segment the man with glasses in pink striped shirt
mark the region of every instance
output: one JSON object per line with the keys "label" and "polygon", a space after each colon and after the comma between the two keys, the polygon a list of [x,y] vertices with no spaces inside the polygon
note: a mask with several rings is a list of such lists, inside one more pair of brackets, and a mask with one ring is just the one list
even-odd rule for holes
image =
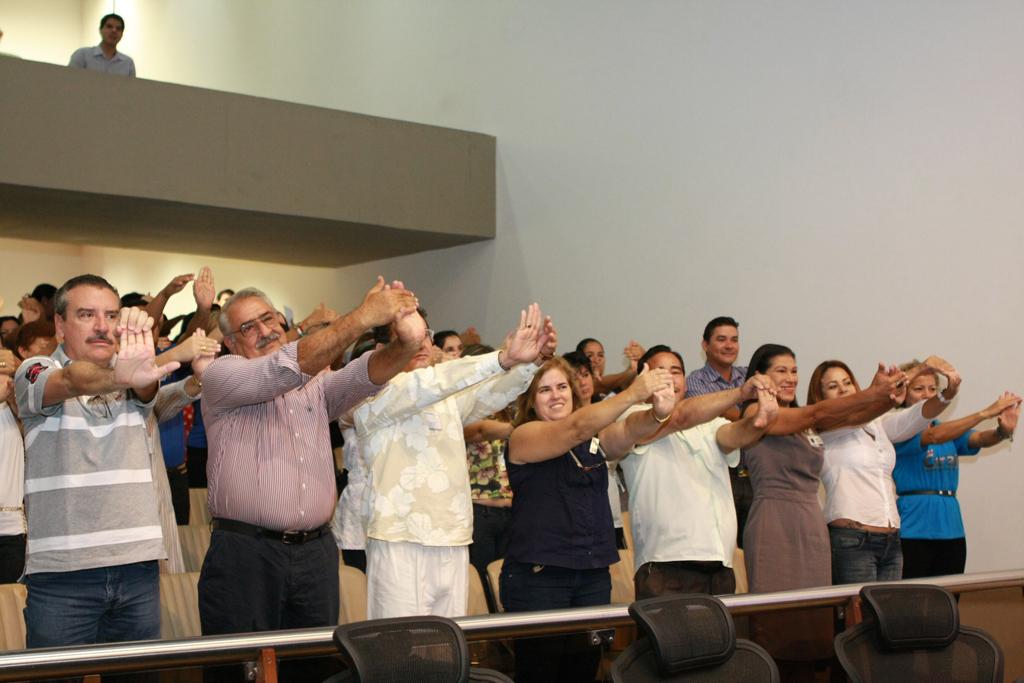
{"label": "man with glasses in pink striped shirt", "polygon": [[[415,355],[426,332],[414,295],[399,282],[386,285],[381,277],[358,308],[315,333],[288,344],[275,308],[265,294],[253,288],[238,291],[224,304],[219,321],[230,355],[215,360],[204,373],[202,407],[210,447],[207,469],[213,533],[199,581],[200,616],[204,635],[335,625],[338,619],[338,553],[328,525],[337,499],[328,424],[359,402],[377,393]],[[392,323],[397,335],[392,343],[336,371],[328,370],[331,363],[367,329]]]}

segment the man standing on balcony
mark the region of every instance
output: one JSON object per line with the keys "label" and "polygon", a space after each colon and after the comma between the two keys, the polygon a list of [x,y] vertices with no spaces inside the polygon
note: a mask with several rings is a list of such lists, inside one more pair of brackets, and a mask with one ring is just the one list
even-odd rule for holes
{"label": "man standing on balcony", "polygon": [[116,14],[111,13],[104,16],[100,21],[99,30],[101,37],[101,42],[98,46],[82,47],[75,51],[70,58],[68,66],[75,68],[94,70],[131,77],[136,77],[134,61],[127,55],[117,51],[117,45],[122,39],[125,26],[123,18]]}

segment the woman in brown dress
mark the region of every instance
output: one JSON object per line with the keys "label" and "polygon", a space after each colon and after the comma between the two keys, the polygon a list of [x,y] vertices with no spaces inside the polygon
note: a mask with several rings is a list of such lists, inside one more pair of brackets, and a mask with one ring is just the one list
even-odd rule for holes
{"label": "woman in brown dress", "polygon": [[[870,388],[864,392],[803,407],[797,406],[798,369],[793,351],[782,345],[766,344],[754,353],[747,372],[767,374],[778,386],[779,417],[766,436],[742,453],[749,470],[754,496],[743,538],[750,593],[760,593],[831,585],[831,553],[828,531],[817,499],[824,449],[817,432],[862,423],[890,409],[897,386],[906,379],[902,372],[881,365]],[[751,617],[751,637],[766,648],[779,663],[786,681],[812,677],[815,663],[832,658],[833,610],[818,609]],[[756,410],[756,406],[745,406],[745,410]]]}

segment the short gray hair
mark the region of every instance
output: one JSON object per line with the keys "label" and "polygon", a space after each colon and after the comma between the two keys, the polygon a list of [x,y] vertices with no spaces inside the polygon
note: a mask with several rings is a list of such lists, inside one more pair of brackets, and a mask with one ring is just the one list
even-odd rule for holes
{"label": "short gray hair", "polygon": [[229,298],[227,302],[222,306],[218,320],[218,326],[224,337],[228,337],[235,331],[231,329],[229,318],[230,318],[229,309],[236,303],[242,300],[252,298],[258,298],[264,301],[271,310],[276,312],[277,310],[273,303],[265,293],[258,289],[253,287],[248,287],[238,291]]}

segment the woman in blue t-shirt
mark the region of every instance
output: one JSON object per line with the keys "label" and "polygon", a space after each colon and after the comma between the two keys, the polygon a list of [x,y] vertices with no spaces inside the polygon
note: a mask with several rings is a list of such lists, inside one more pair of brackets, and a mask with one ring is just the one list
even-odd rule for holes
{"label": "woman in blue t-shirt", "polygon": [[[563,358],[552,358],[539,368],[528,390],[518,398],[516,419],[506,452],[508,474],[512,492],[512,531],[500,578],[500,597],[506,612],[517,612],[601,605],[610,603],[611,583],[608,567],[619,560],[608,497],[608,473],[600,443],[616,452],[655,435],[674,407],[675,399],[669,370],[654,370],[640,374],[627,389],[599,403],[582,408],[572,369]],[[600,649],[577,644],[569,637],[523,639],[516,643],[516,681],[593,681],[600,659]],[[653,399],[651,410],[633,412],[626,420],[616,421],[631,405]]]}
{"label": "woman in blue t-shirt", "polygon": [[[966,559],[966,543],[959,503],[956,498],[959,475],[958,456],[976,455],[981,448],[995,445],[1012,437],[1020,412],[1021,397],[1007,391],[988,407],[963,418],[943,423],[933,421],[932,426],[908,440],[895,444],[896,462],[893,474],[898,496],[897,504],[902,523],[901,531],[904,562],[903,579],[963,573]],[[924,372],[910,383],[903,407],[908,407],[938,394],[938,380],[935,372]],[[996,429],[977,432],[972,428],[989,418],[998,418]]]}

